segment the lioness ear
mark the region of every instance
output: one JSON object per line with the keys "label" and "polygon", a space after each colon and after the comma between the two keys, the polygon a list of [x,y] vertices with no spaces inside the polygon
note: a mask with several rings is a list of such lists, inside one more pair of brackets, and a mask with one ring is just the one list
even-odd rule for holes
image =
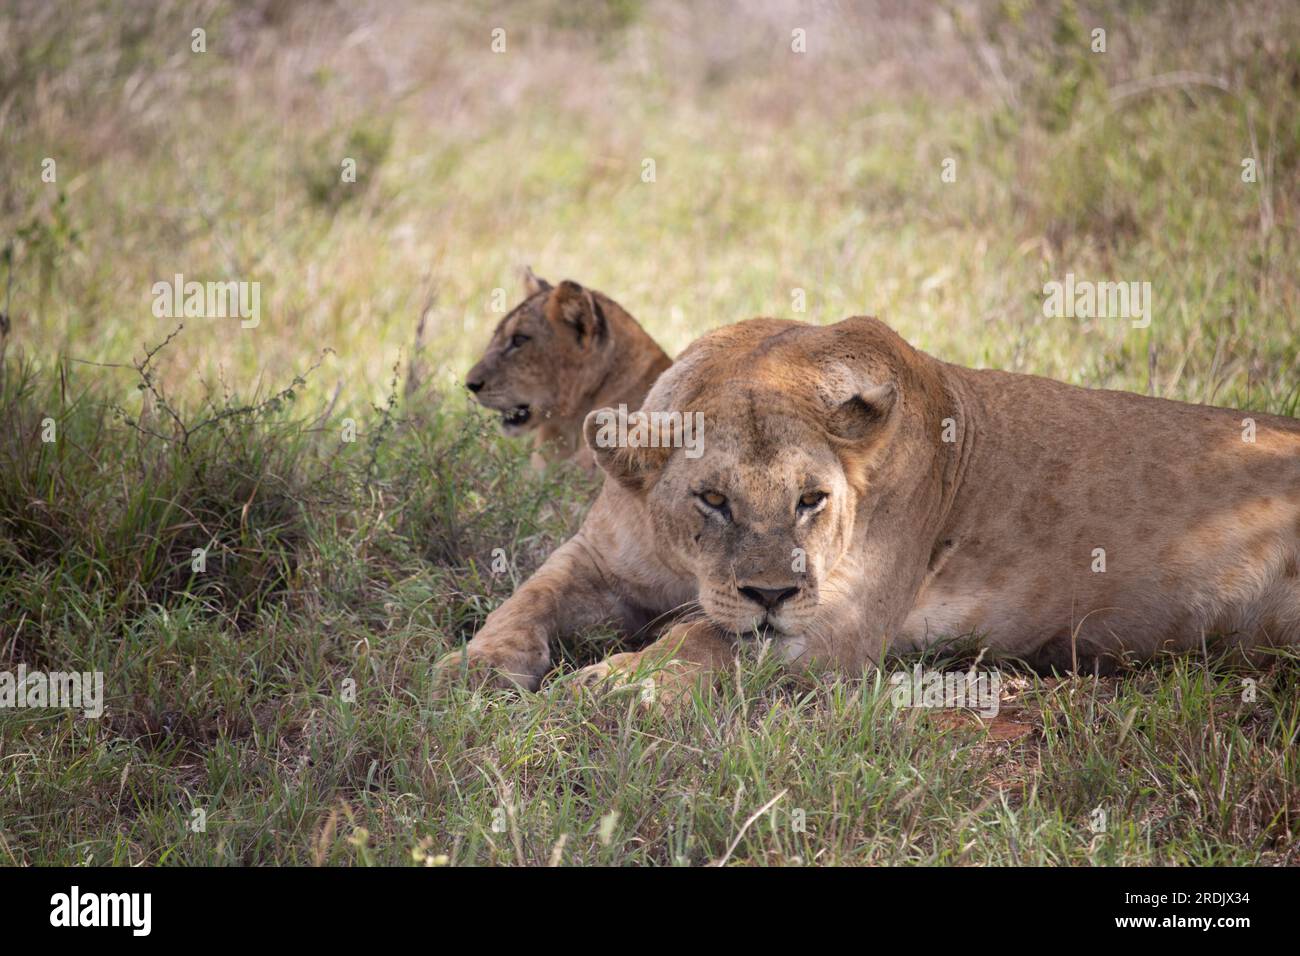
{"label": "lioness ear", "polygon": [[608,330],[604,313],[592,294],[577,283],[567,279],[561,282],[547,302],[548,315],[552,320],[569,328],[575,335],[580,346],[586,346],[589,342],[603,338]]}
{"label": "lioness ear", "polygon": [[852,395],[835,409],[828,422],[828,429],[837,437],[850,441],[860,441],[869,437],[887,421],[896,404],[897,391],[893,383],[885,383],[867,388]]}
{"label": "lioness ear", "polygon": [[[584,438],[598,465],[611,478],[630,491],[643,492],[653,485],[670,452],[668,447],[641,447],[628,441],[629,434],[636,431],[634,423],[630,425],[624,407],[617,410],[607,407],[589,412],[584,421]],[[623,426],[620,431],[620,413],[623,413]]]}
{"label": "lioness ear", "polygon": [[538,293],[545,291],[549,291],[552,287],[550,283],[534,274],[530,266],[525,265],[523,271],[522,277],[526,296],[530,297]]}

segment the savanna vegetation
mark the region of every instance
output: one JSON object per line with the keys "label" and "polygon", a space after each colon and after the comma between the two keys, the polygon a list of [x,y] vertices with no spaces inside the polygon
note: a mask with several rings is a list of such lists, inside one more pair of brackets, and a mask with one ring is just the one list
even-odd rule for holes
{"label": "savanna vegetation", "polygon": [[[708,328],[762,313],[823,322],[876,313],[918,346],[952,361],[1283,414],[1300,414],[1300,8],[1286,2],[828,4],[525,0],[495,3],[17,0],[0,8],[0,668],[104,672],[105,712],[0,708],[0,862],[7,864],[449,864],[1296,863],[1300,858],[1300,661],[1285,654],[1256,667],[1200,655],[1103,678],[1005,669],[1001,715],[895,708],[882,675],[818,683],[783,676],[756,650],[716,690],[675,712],[645,711],[634,695],[575,695],[569,674],[609,650],[608,633],[560,648],[560,669],[537,696],[468,691],[435,702],[429,671],[579,523],[596,483],[564,466],[539,474],[458,385],[529,263],[548,279],[573,278],[619,299],[672,354]],[[1042,286],[1065,275],[1152,283],[1152,323],[1045,316]],[[260,321],[157,315],[153,286],[175,277],[260,283]],[[928,663],[967,661],[956,647]]]}

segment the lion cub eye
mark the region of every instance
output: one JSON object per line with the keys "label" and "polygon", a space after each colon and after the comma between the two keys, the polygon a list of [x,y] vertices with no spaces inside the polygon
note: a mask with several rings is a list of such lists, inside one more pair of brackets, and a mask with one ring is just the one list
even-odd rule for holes
{"label": "lion cub eye", "polygon": [[711,508],[719,510],[725,507],[727,503],[726,497],[718,493],[709,491],[698,494],[699,499]]}
{"label": "lion cub eye", "polygon": [[828,497],[827,493],[819,491],[807,492],[799,498],[798,505],[798,510],[806,512],[816,510],[826,501]]}

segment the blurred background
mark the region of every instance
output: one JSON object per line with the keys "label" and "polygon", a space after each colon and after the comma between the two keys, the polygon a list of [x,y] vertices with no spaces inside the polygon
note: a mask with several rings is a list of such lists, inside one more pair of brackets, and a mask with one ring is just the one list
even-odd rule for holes
{"label": "blurred background", "polygon": [[[523,0],[502,3],[10,0],[0,13],[0,230],[9,263],[7,350],[48,365],[61,353],[87,362],[126,363],[177,325],[151,313],[151,284],[182,272],[187,279],[260,281],[262,322],[253,330],[227,319],[190,319],[161,373],[173,390],[219,379],[241,389],[284,379],[333,348],[308,388],[350,403],[381,400],[396,362],[417,362],[420,389],[455,386],[497,322],[493,290],[516,302],[522,264],[553,280],[569,277],[618,299],[673,354],[708,328],[762,313],[825,322],[869,312],[939,357],[1190,399],[1294,410],[1298,295],[1295,217],[1300,188],[1300,7],[1293,3],[749,2],[696,4],[672,0]],[[1042,286],[1069,273],[1097,280],[1151,281],[1154,321],[1143,331],[1120,319],[1045,318]],[[344,159],[356,160],[356,183],[341,181]]]}

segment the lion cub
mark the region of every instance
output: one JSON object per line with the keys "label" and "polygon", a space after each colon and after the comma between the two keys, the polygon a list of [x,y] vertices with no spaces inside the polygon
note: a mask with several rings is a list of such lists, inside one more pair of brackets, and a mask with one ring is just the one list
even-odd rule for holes
{"label": "lion cub", "polygon": [[554,287],[526,267],[524,277],[526,298],[503,318],[495,330],[484,355],[466,376],[465,385],[482,406],[500,413],[503,433],[514,436],[533,432],[535,445],[533,464],[539,468],[549,461],[568,459],[593,472],[595,460],[583,440],[583,423],[588,411],[605,406],[637,408],[659,375],[672,364],[669,357],[626,310],[603,294],[566,279]]}

